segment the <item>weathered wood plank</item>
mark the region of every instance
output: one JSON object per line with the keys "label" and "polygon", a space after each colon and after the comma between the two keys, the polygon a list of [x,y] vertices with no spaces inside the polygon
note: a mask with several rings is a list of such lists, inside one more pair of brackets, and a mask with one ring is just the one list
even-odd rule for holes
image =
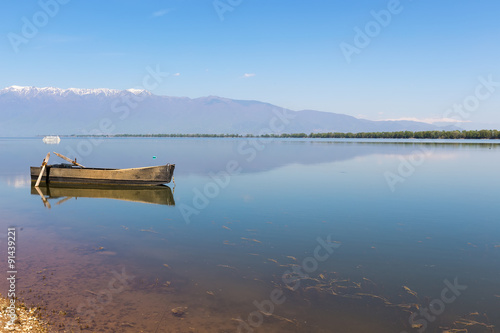
{"label": "weathered wood plank", "polygon": [[41,171],[40,172],[38,178],[36,182],[35,187],[38,187],[42,179],[42,176],[46,168],[46,166],[50,156],[50,151],[46,156],[42,163]]}
{"label": "weathered wood plank", "polygon": [[85,168],[84,166],[76,162],[76,158],[75,160],[71,160],[71,159],[63,155],[56,152],[53,152],[54,154],[63,159],[73,164],[74,165],[84,168]]}

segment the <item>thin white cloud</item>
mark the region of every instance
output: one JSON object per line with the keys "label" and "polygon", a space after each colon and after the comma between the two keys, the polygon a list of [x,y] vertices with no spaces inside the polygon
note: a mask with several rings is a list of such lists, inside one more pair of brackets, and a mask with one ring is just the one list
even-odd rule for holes
{"label": "thin white cloud", "polygon": [[176,73],[174,74],[172,75],[174,76],[180,76],[180,73]]}
{"label": "thin white cloud", "polygon": [[160,17],[165,15],[172,11],[172,9],[163,9],[152,13],[152,17]]}
{"label": "thin white cloud", "polygon": [[422,122],[431,124],[438,123],[465,123],[472,122],[469,120],[462,120],[450,118],[426,118],[406,117],[401,117],[403,118],[387,119],[381,119],[377,121],[411,121]]}
{"label": "thin white cloud", "polygon": [[45,44],[49,43],[51,44],[72,43],[77,43],[81,42],[90,41],[93,39],[91,37],[85,36],[68,35],[60,34],[44,34],[40,36],[40,38],[44,43]]}
{"label": "thin white cloud", "polygon": [[248,78],[256,76],[256,74],[254,73],[245,73],[242,77],[244,78]]}
{"label": "thin white cloud", "polygon": [[123,56],[127,54],[123,52],[103,52],[101,53],[97,53],[97,55],[110,57],[114,57]]}

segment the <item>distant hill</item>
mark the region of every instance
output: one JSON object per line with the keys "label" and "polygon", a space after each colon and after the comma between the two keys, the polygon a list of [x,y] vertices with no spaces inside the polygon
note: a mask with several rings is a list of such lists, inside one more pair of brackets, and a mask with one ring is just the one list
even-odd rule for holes
{"label": "distant hill", "polygon": [[310,110],[294,111],[285,109],[263,102],[247,100],[235,100],[213,96],[192,99],[184,97],[156,96],[145,90],[132,89],[126,90],[100,89],[76,89],[42,88],[13,86],[0,90],[0,136],[30,136],[42,134],[108,134],[131,133],[137,134],[170,133],[251,134],[284,133],[339,132],[367,132],[408,130],[412,131],[454,129],[455,127],[440,127],[425,123],[410,121],[371,121],[342,114]]}

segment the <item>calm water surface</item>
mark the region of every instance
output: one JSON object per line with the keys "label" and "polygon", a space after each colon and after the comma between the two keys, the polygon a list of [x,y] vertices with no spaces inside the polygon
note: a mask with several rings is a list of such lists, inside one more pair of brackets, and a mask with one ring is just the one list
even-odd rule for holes
{"label": "calm water surface", "polygon": [[[500,153],[499,141],[438,141],[424,144],[417,141],[337,140],[169,139],[136,138],[118,139],[88,139],[64,138],[59,145],[44,145],[40,138],[26,139],[0,139],[0,211],[3,240],[8,226],[17,227],[18,293],[30,306],[40,306],[40,312],[53,323],[53,331],[114,332],[437,332],[466,329],[470,332],[495,332],[500,326],[500,230],[498,201]],[[49,150],[73,157],[86,166],[126,168],[175,162],[175,185],[145,191],[40,188],[47,205],[29,183],[29,165],[39,165]],[[6,295],[7,285],[2,278],[0,293]],[[1,255],[6,257],[6,245],[2,239]],[[49,162],[60,163],[54,154]]]}

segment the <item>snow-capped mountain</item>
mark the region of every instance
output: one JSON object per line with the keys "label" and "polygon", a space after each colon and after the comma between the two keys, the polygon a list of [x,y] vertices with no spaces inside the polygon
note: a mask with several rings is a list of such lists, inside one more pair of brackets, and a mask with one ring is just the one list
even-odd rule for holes
{"label": "snow-capped mountain", "polygon": [[148,95],[152,95],[149,91],[142,89],[134,89],[120,90],[103,88],[93,89],[87,89],[73,88],[63,89],[51,87],[45,87],[41,88],[24,86],[16,86],[14,85],[0,90],[0,95],[7,94],[16,94],[27,98],[31,98],[39,96],[57,96],[62,97],[72,95],[76,95],[80,96],[87,95],[100,95],[108,97],[112,96],[116,96],[128,92],[137,95],[143,94]]}
{"label": "snow-capped mountain", "polygon": [[140,89],[117,90],[113,89],[66,89],[11,86],[0,90],[0,136],[28,136],[48,134],[111,134],[130,133],[137,134],[160,133],[201,133],[222,134],[231,133],[242,134],[330,132],[362,132],[412,130],[432,130],[451,129],[451,127],[443,128],[425,123],[410,121],[372,121],[341,114],[308,110],[296,111],[288,110],[263,102],[247,100],[236,100],[214,96],[195,98],[160,96],[152,94],[148,91]]}

